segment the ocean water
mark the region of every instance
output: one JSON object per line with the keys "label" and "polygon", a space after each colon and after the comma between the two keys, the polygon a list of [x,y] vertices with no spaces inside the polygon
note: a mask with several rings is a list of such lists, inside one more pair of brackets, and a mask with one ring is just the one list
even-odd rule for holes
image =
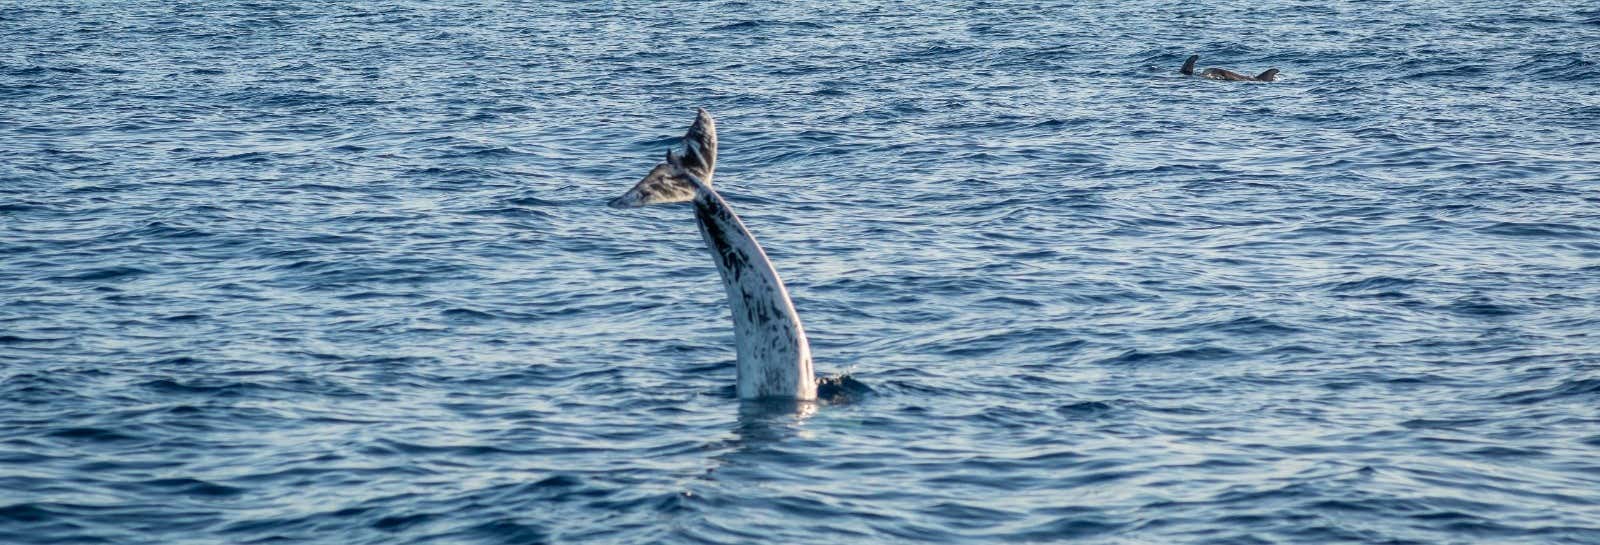
{"label": "ocean water", "polygon": [[[1017,2],[405,2],[0,2],[0,508],[0,543],[216,544],[841,543],[1600,543],[1600,9],[1583,2],[1129,2],[1106,6]],[[876,393],[844,405],[745,404],[731,396],[733,351],[725,297],[686,206],[606,209],[677,141],[700,106],[719,118],[718,186],[772,255],[806,324],[821,373],[851,373]],[[1177,75],[1182,59],[1197,52],[1201,67],[1284,71],[1274,84],[1214,82]]]}

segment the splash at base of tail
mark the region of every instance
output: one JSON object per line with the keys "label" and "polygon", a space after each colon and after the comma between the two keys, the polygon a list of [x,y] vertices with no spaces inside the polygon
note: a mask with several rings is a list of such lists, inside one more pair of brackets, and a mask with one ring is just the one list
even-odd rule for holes
{"label": "splash at base of tail", "polygon": [[875,391],[863,383],[846,374],[837,376],[817,378],[817,400],[832,403],[848,403],[862,398],[873,393]]}

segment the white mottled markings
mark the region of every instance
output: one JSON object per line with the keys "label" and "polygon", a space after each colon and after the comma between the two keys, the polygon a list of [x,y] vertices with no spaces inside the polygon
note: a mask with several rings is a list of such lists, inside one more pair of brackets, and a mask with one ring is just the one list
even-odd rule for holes
{"label": "white mottled markings", "polygon": [[740,398],[782,398],[811,400],[816,398],[816,382],[808,343],[801,323],[783,283],[762,248],[723,199],[712,188],[702,186],[693,201],[700,230],[717,266],[728,296],[734,326],[737,357],[737,391]]}
{"label": "white mottled markings", "polygon": [[696,121],[684,136],[682,153],[667,152],[666,159],[624,195],[608,202],[611,207],[624,208],[692,200],[700,230],[720,274],[729,299],[736,340],[738,397],[746,399],[767,398],[815,400],[817,387],[808,342],[784,284],[759,244],[723,199],[712,189],[717,143],[714,121],[706,110],[699,109]]}

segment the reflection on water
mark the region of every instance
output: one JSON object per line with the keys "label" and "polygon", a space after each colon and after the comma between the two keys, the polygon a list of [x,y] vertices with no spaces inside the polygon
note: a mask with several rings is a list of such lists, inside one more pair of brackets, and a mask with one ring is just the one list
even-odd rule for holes
{"label": "reflection on water", "polygon": [[806,421],[816,414],[820,406],[818,402],[786,400],[741,400],[737,422],[734,428],[736,451],[756,450],[795,436],[804,437]]}
{"label": "reflection on water", "polygon": [[786,465],[800,459],[788,453],[787,444],[792,441],[808,439],[809,432],[805,428],[807,421],[817,413],[820,405],[815,402],[802,402],[790,400],[740,400],[730,439],[708,445],[719,452],[710,457],[703,478],[709,480],[720,480],[731,476],[738,481],[767,482],[781,478],[788,472]]}

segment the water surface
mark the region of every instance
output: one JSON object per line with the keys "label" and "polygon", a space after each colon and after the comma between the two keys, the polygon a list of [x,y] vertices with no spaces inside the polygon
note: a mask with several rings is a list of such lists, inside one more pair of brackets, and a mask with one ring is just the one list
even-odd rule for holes
{"label": "water surface", "polygon": [[[0,2],[0,175],[0,543],[1022,543],[1600,543],[1600,11],[1569,2],[1129,3],[1105,7],[1007,2],[748,3],[744,2],[401,2],[391,7],[294,2]],[[692,121],[695,106],[717,114],[721,139],[717,185],[765,245],[792,290],[822,372],[852,372],[878,394],[854,404],[803,408],[742,404],[730,396],[734,360],[724,294],[686,206],[614,211],[602,205],[641,177]],[[1276,84],[1213,83],[1175,73],[1192,52],[1207,66],[1284,72]]]}

